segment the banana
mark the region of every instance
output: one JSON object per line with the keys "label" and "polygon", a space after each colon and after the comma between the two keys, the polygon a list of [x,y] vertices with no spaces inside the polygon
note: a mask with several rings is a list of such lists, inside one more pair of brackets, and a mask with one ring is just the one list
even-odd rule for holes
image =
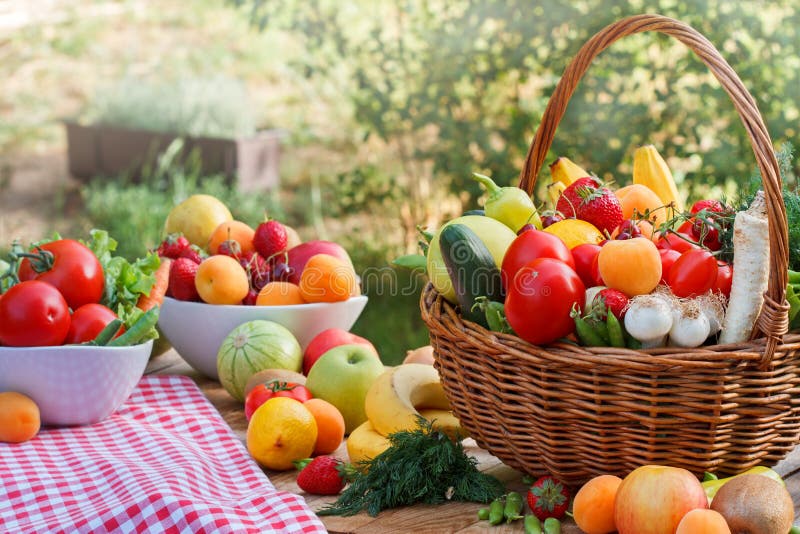
{"label": "banana", "polygon": [[553,183],[559,182],[563,183],[565,187],[570,185],[575,181],[581,178],[590,176],[590,174],[578,165],[567,158],[562,156],[558,158],[549,166],[552,180]]}
{"label": "banana", "polygon": [[567,186],[563,182],[559,181],[555,181],[546,187],[548,195],[554,207],[556,206],[561,195]]}
{"label": "banana", "polygon": [[440,382],[438,373],[434,367],[426,364],[416,364],[412,363],[397,366],[378,377],[367,392],[365,403],[366,415],[377,432],[386,436],[399,430],[414,429],[417,425],[418,408],[431,408],[450,411],[450,405]]}
{"label": "banana", "polygon": [[644,185],[654,191],[665,205],[673,204],[677,212],[682,212],[684,207],[669,167],[653,145],[648,145],[637,148],[634,153],[633,178],[633,183]]}
{"label": "banana", "polygon": [[351,432],[346,441],[346,445],[350,462],[353,464],[376,457],[390,446],[389,440],[384,436],[376,432],[369,420],[367,420]]}
{"label": "banana", "polygon": [[[375,430],[371,422],[367,420],[350,433],[346,441],[348,455],[351,463],[356,464],[361,461],[370,459],[375,457],[387,449],[390,445],[389,439]],[[461,427],[458,421],[450,411],[438,409],[421,409],[420,414],[426,419],[433,422],[433,428],[442,431],[452,439],[464,439],[468,435]]]}

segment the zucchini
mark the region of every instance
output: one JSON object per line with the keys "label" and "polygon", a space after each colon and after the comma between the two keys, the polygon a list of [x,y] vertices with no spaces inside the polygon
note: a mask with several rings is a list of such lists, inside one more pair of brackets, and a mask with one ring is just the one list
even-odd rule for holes
{"label": "zucchini", "polygon": [[442,230],[439,237],[440,250],[460,307],[462,316],[466,319],[488,327],[485,312],[475,304],[480,297],[486,297],[489,301],[503,302],[504,298],[500,271],[487,247],[470,228],[462,224],[450,224]]}

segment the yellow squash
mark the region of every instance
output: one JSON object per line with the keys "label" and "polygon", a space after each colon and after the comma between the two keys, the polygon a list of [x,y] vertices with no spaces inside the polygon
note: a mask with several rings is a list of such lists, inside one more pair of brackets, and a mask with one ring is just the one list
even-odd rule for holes
{"label": "yellow squash", "polygon": [[671,172],[665,161],[652,144],[635,149],[634,156],[633,183],[644,185],[654,191],[665,205],[673,204],[676,211],[681,212],[684,208],[684,204],[678,191]]}
{"label": "yellow squash", "polygon": [[551,177],[553,183],[559,182],[563,184],[565,187],[570,185],[575,181],[581,178],[590,176],[590,174],[578,165],[567,158],[562,156],[558,158],[549,166]]}

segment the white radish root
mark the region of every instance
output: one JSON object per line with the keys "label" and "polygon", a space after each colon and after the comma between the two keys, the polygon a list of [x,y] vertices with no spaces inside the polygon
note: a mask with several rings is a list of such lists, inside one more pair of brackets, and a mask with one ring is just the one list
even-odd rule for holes
{"label": "white radish root", "polygon": [[731,292],[719,342],[725,344],[742,342],[749,339],[763,304],[763,295],[767,288],[769,269],[769,242],[766,204],[763,191],[759,191],[747,210],[736,214],[734,222],[734,259]]}

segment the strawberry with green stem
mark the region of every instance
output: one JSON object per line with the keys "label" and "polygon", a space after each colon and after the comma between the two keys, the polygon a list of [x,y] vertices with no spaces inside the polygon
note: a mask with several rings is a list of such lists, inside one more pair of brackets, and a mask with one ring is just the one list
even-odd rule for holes
{"label": "strawberry with green stem", "polygon": [[603,185],[599,179],[594,177],[585,177],[575,181],[563,191],[556,205],[556,210],[568,218],[576,218],[591,223],[604,235],[608,235],[619,226],[623,219],[621,206],[619,200],[611,190]]}
{"label": "strawberry with green stem", "polygon": [[353,465],[348,464],[337,458],[329,455],[324,455],[310,459],[296,460],[293,465],[300,470],[296,481],[298,486],[307,493],[318,495],[338,495],[354,473]]}
{"label": "strawberry with green stem", "polygon": [[567,511],[569,505],[570,493],[567,487],[559,480],[551,476],[543,476],[534,482],[527,493],[527,502],[533,514],[542,521],[550,517],[558,519],[563,518]]}

